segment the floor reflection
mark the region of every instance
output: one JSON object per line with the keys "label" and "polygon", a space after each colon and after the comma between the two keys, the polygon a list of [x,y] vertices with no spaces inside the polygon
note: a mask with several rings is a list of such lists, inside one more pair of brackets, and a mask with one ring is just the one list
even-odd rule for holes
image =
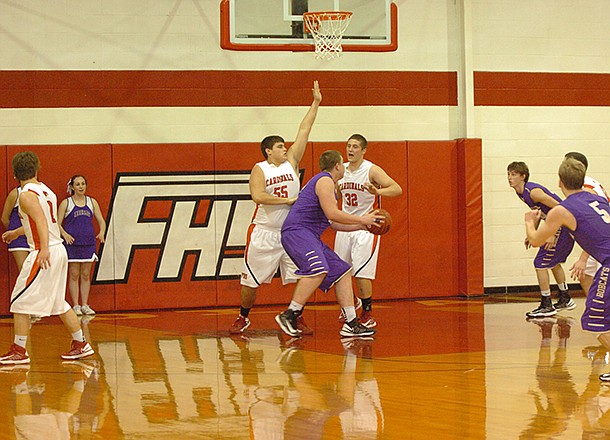
{"label": "floor reflection", "polygon": [[[528,426],[520,435],[520,439],[541,438],[550,438],[562,433],[566,430],[568,420],[574,412],[578,398],[574,383],[566,365],[566,349],[572,326],[577,324],[573,317],[561,317],[531,318],[526,321],[539,327],[541,337],[536,374],[538,389],[533,389],[528,392],[533,398],[536,410]],[[553,349],[553,333],[557,339],[555,347]]]}
{"label": "floor reflection", "polygon": [[[314,335],[296,339],[287,338],[277,327],[273,318],[277,309],[261,307],[254,311],[256,322],[244,335],[230,335],[228,329],[234,318],[234,310],[185,310],[181,311],[102,314],[83,320],[83,327],[97,354],[90,359],[67,363],[60,360],[67,338],[60,320],[52,318],[33,323],[28,349],[32,360],[31,366],[0,367],[0,439],[196,439],[430,439],[496,439],[519,438],[587,439],[610,438],[610,388],[600,382],[598,375],[610,371],[610,353],[580,327],[578,310],[582,310],[583,298],[577,298],[577,310],[556,317],[526,321],[523,314],[531,308],[531,299],[511,297],[504,300],[438,300],[386,303],[376,307],[379,331],[374,339],[342,339],[338,336],[337,307],[322,305],[308,307],[308,322],[315,330]],[[12,340],[12,320],[0,318],[0,341]]]}

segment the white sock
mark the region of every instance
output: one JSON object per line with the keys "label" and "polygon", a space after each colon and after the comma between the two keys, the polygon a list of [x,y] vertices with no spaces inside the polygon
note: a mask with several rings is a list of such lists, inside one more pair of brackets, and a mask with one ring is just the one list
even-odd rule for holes
{"label": "white sock", "polygon": [[296,311],[300,311],[303,310],[304,306],[292,300],[288,308],[290,310]]}
{"label": "white sock", "polygon": [[73,333],[72,334],[72,339],[80,342],[84,342],[85,340],[82,329],[79,329],[77,332]]}
{"label": "white sock", "polygon": [[543,290],[542,289],[541,294],[543,297],[547,296],[545,297],[550,297],[550,289],[548,290]]}
{"label": "white sock", "polygon": [[346,322],[350,322],[354,319],[356,318],[355,306],[348,306],[343,308],[342,309],[342,310],[346,319]]}
{"label": "white sock", "polygon": [[558,283],[558,286],[559,290],[565,291],[569,289],[568,288],[567,282],[562,282],[564,283]]}
{"label": "white sock", "polygon": [[27,338],[29,337],[20,335],[15,335],[14,338],[14,343],[19,346],[25,349],[26,348]]}

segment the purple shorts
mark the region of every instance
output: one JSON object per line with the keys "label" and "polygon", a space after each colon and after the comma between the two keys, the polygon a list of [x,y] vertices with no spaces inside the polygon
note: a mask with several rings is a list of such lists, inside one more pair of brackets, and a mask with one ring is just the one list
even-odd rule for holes
{"label": "purple shorts", "polygon": [[574,240],[566,228],[560,228],[556,234],[557,239],[554,247],[548,250],[541,246],[534,260],[534,267],[537,269],[550,269],[554,267],[558,264],[564,263],[574,247]]}
{"label": "purple shorts", "polygon": [[96,254],[96,245],[81,245],[77,246],[73,245],[68,245],[64,243],[67,250],[68,256],[68,262],[91,262],[99,260]]}
{"label": "purple shorts", "polygon": [[340,279],[351,270],[351,266],[342,259],[313,233],[304,228],[297,230],[292,230],[282,231],[282,244],[286,252],[299,269],[294,273],[300,277],[310,277],[325,273],[326,275],[319,287],[322,291],[326,292]]}
{"label": "purple shorts", "polygon": [[584,312],[581,319],[581,325],[584,330],[595,332],[605,332],[610,330],[610,290],[608,284],[610,273],[610,265],[604,263],[600,268],[595,275],[590,289],[587,295]]}

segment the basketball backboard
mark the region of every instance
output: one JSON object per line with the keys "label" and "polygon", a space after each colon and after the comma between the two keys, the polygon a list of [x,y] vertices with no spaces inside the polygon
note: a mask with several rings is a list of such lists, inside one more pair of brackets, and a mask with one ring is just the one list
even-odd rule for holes
{"label": "basketball backboard", "polygon": [[393,51],[397,49],[397,6],[390,0],[221,0],[221,47],[228,50],[269,51],[314,51],[314,42],[310,34],[303,31],[303,13],[317,11],[348,11],[353,13],[351,21],[343,37],[343,52],[358,51],[364,52]]}

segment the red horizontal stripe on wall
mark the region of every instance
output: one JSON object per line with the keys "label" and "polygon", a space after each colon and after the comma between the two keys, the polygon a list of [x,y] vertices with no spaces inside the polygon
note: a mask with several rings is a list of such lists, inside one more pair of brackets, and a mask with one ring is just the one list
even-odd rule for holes
{"label": "red horizontal stripe on wall", "polygon": [[474,72],[474,101],[476,106],[610,106],[610,74],[580,73],[511,72],[510,72]]}
{"label": "red horizontal stripe on wall", "polygon": [[126,107],[178,107],[182,106],[205,107],[272,106],[305,106],[311,103],[311,86],[314,80],[319,80],[323,95],[324,106],[365,106],[412,105],[457,106],[457,72],[370,71],[0,71],[0,108]]}

